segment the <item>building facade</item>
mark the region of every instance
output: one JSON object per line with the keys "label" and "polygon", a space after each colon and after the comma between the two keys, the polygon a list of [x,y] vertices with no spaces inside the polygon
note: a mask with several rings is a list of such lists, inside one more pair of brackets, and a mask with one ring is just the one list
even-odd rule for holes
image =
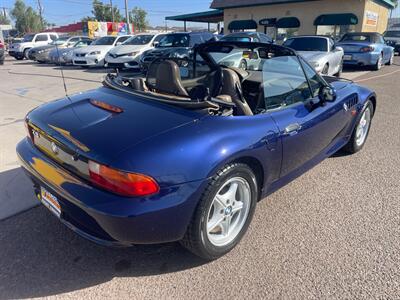
{"label": "building facade", "polygon": [[340,36],[347,32],[352,31],[377,32],[382,33],[386,30],[390,13],[390,10],[394,8],[394,4],[392,0],[214,0],[211,5],[211,8],[223,10],[224,14],[224,22],[225,34],[230,32],[242,30],[256,30],[261,32],[265,32],[278,40],[285,37],[293,35],[302,35],[319,34],[336,36]]}

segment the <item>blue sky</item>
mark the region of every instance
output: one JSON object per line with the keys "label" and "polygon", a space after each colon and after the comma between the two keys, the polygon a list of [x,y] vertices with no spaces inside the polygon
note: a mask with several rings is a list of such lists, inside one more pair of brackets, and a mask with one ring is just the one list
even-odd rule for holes
{"label": "blue sky", "polygon": [[[208,10],[211,2],[211,0],[143,0],[128,0],[128,6],[131,8],[138,6],[144,9],[148,12],[148,18],[151,25],[165,25],[164,20],[165,16],[175,15]],[[44,17],[51,23],[55,23],[58,25],[63,25],[79,21],[83,17],[91,14],[92,4],[91,6],[92,0],[41,0],[44,8]],[[0,6],[3,7],[12,8],[14,4],[15,0],[0,0]],[[118,6],[123,14],[124,12],[124,0],[113,0],[113,5]],[[25,3],[37,9],[37,0],[25,0]],[[168,25],[182,25],[182,22],[168,22]],[[199,23],[189,24],[188,22],[188,26],[193,25],[199,25]],[[103,0],[103,2],[109,3],[109,0]]]}

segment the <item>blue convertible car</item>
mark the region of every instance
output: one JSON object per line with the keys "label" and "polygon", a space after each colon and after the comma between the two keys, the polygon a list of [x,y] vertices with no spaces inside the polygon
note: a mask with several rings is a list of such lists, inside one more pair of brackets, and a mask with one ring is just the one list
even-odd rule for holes
{"label": "blue convertible car", "polygon": [[[31,111],[26,117],[27,137],[18,144],[17,152],[23,167],[33,182],[35,192],[40,201],[67,226],[87,239],[105,245],[116,246],[177,241],[199,256],[208,259],[214,259],[230,251],[240,240],[247,230],[258,201],[297,177],[342,148],[352,153],[359,151],[365,144],[376,105],[376,96],[374,92],[349,81],[331,77],[322,77],[291,49],[271,44],[240,42],[210,42],[196,47],[192,60],[160,59],[152,63],[145,78],[131,78],[112,73],[106,77],[103,87],[45,104]],[[213,58],[240,53],[247,59],[258,61],[258,67],[246,70],[218,65]]]}
{"label": "blue convertible car", "polygon": [[378,33],[369,33],[365,32],[361,33],[354,32],[354,33],[346,33],[336,45],[344,49],[344,65],[363,66],[370,66],[374,68],[374,70],[380,70],[383,64],[392,65],[394,60],[394,48],[386,44],[382,35]]}

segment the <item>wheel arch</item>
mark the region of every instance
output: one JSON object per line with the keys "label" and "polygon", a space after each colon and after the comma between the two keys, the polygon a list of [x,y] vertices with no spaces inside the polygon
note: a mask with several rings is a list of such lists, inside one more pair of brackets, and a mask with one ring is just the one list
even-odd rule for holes
{"label": "wheel arch", "polygon": [[229,158],[220,164],[215,168],[214,169],[210,175],[211,176],[215,175],[217,171],[221,169],[225,166],[229,164],[238,163],[242,163],[248,166],[254,173],[256,177],[259,193],[259,201],[261,198],[261,194],[262,196],[265,186],[265,182],[266,172],[265,168],[259,159],[253,156],[247,155],[243,155],[245,156],[241,156],[233,157]]}

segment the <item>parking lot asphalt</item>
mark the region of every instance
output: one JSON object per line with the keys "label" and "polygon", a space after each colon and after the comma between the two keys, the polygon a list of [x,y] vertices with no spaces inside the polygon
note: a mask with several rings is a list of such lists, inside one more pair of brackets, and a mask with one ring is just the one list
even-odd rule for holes
{"label": "parking lot asphalt", "polygon": [[[368,142],[362,152],[351,156],[340,153],[330,158],[293,182],[259,203],[252,224],[240,245],[227,255],[214,262],[206,263],[174,243],[162,245],[140,246],[124,249],[113,249],[97,246],[81,238],[66,228],[41,205],[0,221],[0,299],[8,299],[57,296],[64,298],[123,298],[208,298],[219,299],[228,298],[302,299],[307,298],[400,299],[400,133],[400,59],[396,57],[396,64],[376,72],[352,70],[345,73],[343,77],[349,77],[375,90],[378,96],[378,105]],[[25,134],[23,119],[27,112],[38,105],[64,95],[59,68],[7,60],[5,65],[0,67],[0,197],[0,218],[26,209],[37,203],[33,196],[31,186],[19,170],[14,146]],[[99,86],[104,71],[69,68],[65,72],[70,94]]]}

